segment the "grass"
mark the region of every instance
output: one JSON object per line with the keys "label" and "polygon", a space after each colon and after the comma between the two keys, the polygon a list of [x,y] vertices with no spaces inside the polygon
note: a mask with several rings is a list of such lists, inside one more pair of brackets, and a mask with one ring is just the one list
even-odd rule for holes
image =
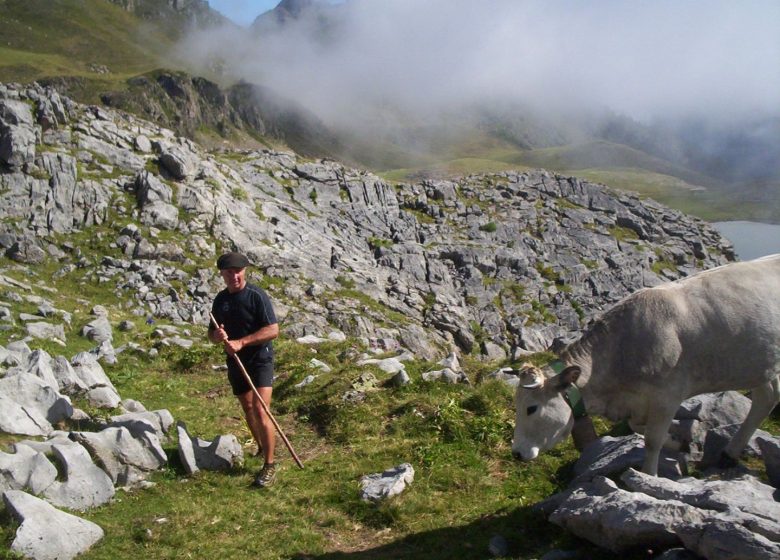
{"label": "grass", "polygon": [[[483,558],[490,538],[497,533],[508,537],[514,557],[533,558],[555,547],[590,549],[588,545],[550,525],[531,509],[532,504],[565,487],[576,453],[569,443],[560,446],[535,463],[516,465],[509,451],[513,415],[511,390],[496,382],[457,386],[422,382],[421,374],[437,366],[420,360],[406,365],[414,383],[401,389],[385,385],[390,375],[355,362],[363,348],[357,340],[324,343],[315,350],[284,338],[277,343],[278,373],[273,406],[276,417],[307,467],[298,470],[279,441],[280,472],[277,486],[262,494],[247,487],[261,460],[250,453],[253,442],[222,372],[211,368],[225,360],[217,347],[206,343],[204,326],[189,326],[197,343],[190,349],[162,346],[158,358],[127,352],[120,355],[119,364],[104,367],[122,397],[139,400],[150,410],[164,408],[186,423],[191,434],[208,440],[225,433],[235,434],[247,451],[244,464],[227,473],[204,472],[187,478],[178,458],[175,437],[163,445],[170,460],[167,468],[153,475],[154,488],[131,492],[120,491],[111,503],[79,515],[102,526],[107,536],[82,558],[242,558],[251,553],[266,558]],[[32,342],[30,346],[68,357],[94,346],[78,334],[95,302],[108,306],[113,324],[124,318],[135,319],[136,329],[125,334],[115,330],[114,346],[133,341],[145,348],[153,346],[152,327],[122,309],[107,286],[78,276],[59,280],[57,293],[37,288],[60,264],[47,264],[27,271],[1,258],[3,274],[30,281],[33,291],[74,314],[65,349],[51,342]],[[417,471],[414,483],[404,494],[378,505],[364,503],[359,499],[360,477],[409,461]],[[347,404],[341,397],[366,369],[373,371],[382,385],[359,404]],[[108,232],[96,231],[80,245],[89,259],[110,252]],[[300,390],[293,387],[312,371],[308,361],[315,355],[334,369]],[[466,372],[476,383],[493,367],[464,357]],[[0,345],[22,337],[21,325],[0,333]],[[12,541],[16,525],[6,518],[0,531],[0,541]],[[13,303],[13,312],[35,312],[33,303]],[[0,442],[4,447],[23,438],[3,434]]]}
{"label": "grass", "polygon": [[765,203],[752,202],[748,197],[736,198],[722,193],[716,188],[701,188],[713,181],[695,173],[627,147],[607,142],[595,141],[572,146],[563,146],[525,151],[476,133],[469,142],[456,143],[439,153],[430,155],[422,162],[412,167],[376,170],[387,181],[406,182],[423,178],[447,178],[482,173],[495,173],[512,170],[521,172],[537,168],[542,168],[606,185],[614,189],[637,192],[643,197],[651,198],[665,205],[708,221],[722,221],[738,219],[749,219],[772,222],[777,221],[777,208],[771,208]]}
{"label": "grass", "polygon": [[[354,364],[338,363],[337,357],[355,343],[332,344],[318,350],[318,358],[337,367],[300,391],[292,388],[305,374],[309,349],[284,341],[278,348],[280,377],[276,390],[278,417],[307,468],[299,470],[280,448],[281,468],[277,485],[262,494],[247,488],[254,470],[260,467],[258,458],[248,457],[244,466],[228,473],[204,473],[189,480],[183,477],[172,447],[170,468],[154,476],[157,484],[152,490],[121,495],[117,502],[85,515],[105,528],[108,536],[83,558],[113,558],[141,554],[148,558],[239,558],[251,552],[266,558],[297,558],[353,556],[455,558],[483,557],[490,537],[497,533],[517,536],[517,521],[535,526],[531,539],[517,543],[519,553],[540,554],[552,544],[575,545],[572,540],[539,519],[528,506],[565,485],[567,464],[575,457],[570,446],[564,446],[542,461],[517,468],[507,451],[511,428],[511,396],[508,389],[494,382],[474,388],[424,384],[414,372],[415,386],[373,391],[362,405],[345,404],[339,396],[361,372]],[[217,352],[205,351],[203,361],[181,372],[176,366],[184,352],[174,350],[163,362],[169,367],[143,370],[144,362],[128,363],[113,373],[121,394],[153,405],[165,403],[177,419],[186,419],[190,432],[208,439],[227,430],[238,434],[242,441],[250,440],[233,398],[224,388],[224,379],[210,370],[210,363],[222,361]],[[416,468],[415,482],[404,494],[376,507],[359,500],[359,480],[362,475],[382,470],[407,461]],[[464,538],[441,543],[442,535],[459,533]],[[285,535],[281,538],[261,538],[267,535]]]}
{"label": "grass", "polygon": [[[51,77],[70,77],[71,93],[86,101],[97,102],[100,92],[111,89],[124,89],[126,81],[129,77],[149,71],[160,66],[166,53],[171,52],[174,40],[171,28],[164,33],[148,23],[143,22],[118,6],[104,0],[3,0],[0,5],[0,81],[16,81],[24,83]],[[108,73],[97,73],[96,69],[108,69]]]}
{"label": "grass", "polygon": [[[387,384],[390,374],[356,363],[364,348],[358,340],[324,343],[314,349],[283,337],[277,342],[277,379],[274,392],[273,412],[306,467],[298,470],[280,441],[277,448],[280,467],[277,485],[263,492],[248,488],[254,473],[261,466],[239,408],[222,373],[212,368],[225,360],[219,348],[206,343],[204,326],[189,326],[196,344],[191,348],[163,347],[156,358],[130,352],[121,354],[118,364],[104,367],[123,398],[138,399],[150,410],[167,408],[177,420],[186,422],[190,434],[209,440],[220,434],[233,433],[245,447],[245,462],[228,472],[203,472],[188,478],[178,458],[175,436],[163,445],[169,458],[168,466],[151,477],[156,486],[146,490],[118,492],[113,502],[79,515],[102,526],[107,536],[82,558],[242,558],[251,555],[272,559],[486,558],[490,538],[500,534],[508,540],[511,559],[539,558],[551,549],[577,550],[587,558],[617,558],[555,527],[533,510],[533,505],[568,486],[577,453],[569,440],[530,463],[516,463],[510,453],[514,413],[510,388],[484,377],[497,366],[464,355],[462,363],[472,385],[450,385],[422,382],[422,373],[438,367],[422,360],[406,363],[412,383],[402,388]],[[55,293],[36,287],[60,265],[45,265],[26,271],[1,258],[3,274],[32,281],[33,291],[73,314],[74,322],[67,332],[67,349],[48,342],[30,344],[69,357],[93,345],[77,334],[90,317],[87,310],[96,302],[108,306],[113,324],[128,317],[136,322],[136,329],[127,333],[115,331],[115,346],[132,341],[146,348],[153,346],[152,327],[123,310],[105,285],[75,278],[64,279]],[[415,481],[404,493],[380,504],[366,504],[359,499],[360,477],[406,462],[415,467]],[[345,402],[342,396],[365,371],[372,371],[381,384],[359,404]],[[82,250],[95,258],[111,248],[104,245],[108,232],[83,239]],[[11,543],[16,525],[6,518],[0,529],[0,542]],[[19,338],[24,333],[18,327],[0,333],[0,345]],[[315,371],[308,363],[314,356],[333,367],[330,373]],[[34,304],[13,302],[13,312],[34,312]],[[777,412],[763,426],[776,434],[780,429]],[[314,382],[300,389],[294,386],[310,374],[318,374]],[[626,560],[646,558],[644,550],[619,556]],[[2,434],[0,442],[5,447],[21,438]],[[600,434],[612,429],[605,421],[597,423]],[[0,558],[11,557],[6,549]]]}

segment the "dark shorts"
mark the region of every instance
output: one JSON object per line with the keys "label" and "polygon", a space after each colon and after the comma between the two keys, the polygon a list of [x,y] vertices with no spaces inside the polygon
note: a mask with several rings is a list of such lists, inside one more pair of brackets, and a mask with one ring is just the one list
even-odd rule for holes
{"label": "dark shorts", "polygon": [[[274,371],[273,362],[263,362],[247,368],[247,372],[256,388],[263,387],[271,387],[274,379]],[[240,369],[232,364],[228,368],[228,378],[235,396],[241,395],[252,390],[252,389]]]}

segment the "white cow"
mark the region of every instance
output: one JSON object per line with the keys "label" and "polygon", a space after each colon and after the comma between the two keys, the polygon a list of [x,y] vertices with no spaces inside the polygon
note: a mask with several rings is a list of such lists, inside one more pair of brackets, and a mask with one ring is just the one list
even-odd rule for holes
{"label": "white cow", "polygon": [[521,381],[515,396],[516,422],[512,451],[518,459],[529,460],[563,440],[573,427],[573,413],[564,396],[573,384],[580,390],[586,411],[616,420],[628,419],[632,428],[645,435],[644,473],[657,474],[659,454],[672,420],[682,401],[697,394],[730,390],[751,390],[752,404],[749,414],[724,450],[726,460],[736,460],[758,426],[780,400],[780,258],[779,254],[747,262],[729,264],[653,288],[641,290],[625,298],[602,316],[578,341],[568,346],[559,356],[566,366],[560,374],[548,377],[532,366],[520,369]]}

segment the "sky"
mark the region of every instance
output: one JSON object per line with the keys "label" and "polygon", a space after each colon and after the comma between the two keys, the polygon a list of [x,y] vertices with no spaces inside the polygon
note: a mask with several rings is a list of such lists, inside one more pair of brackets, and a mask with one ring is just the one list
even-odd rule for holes
{"label": "sky", "polygon": [[274,8],[281,0],[209,0],[210,7],[216,10],[236,23],[243,26],[251,24],[258,15]]}
{"label": "sky", "polygon": [[209,0],[210,7],[216,10],[236,23],[240,25],[250,25],[258,15],[273,8],[278,4],[279,0]]}
{"label": "sky", "polygon": [[[307,22],[289,26],[282,34],[270,37],[228,30],[190,38],[181,48],[187,55],[207,65],[217,60],[237,78],[266,85],[320,112],[352,112],[356,101],[391,99],[396,103],[422,109],[494,96],[535,101],[549,105],[602,105],[638,118],[654,114],[697,111],[729,117],[751,112],[779,112],[780,104],[780,2],[774,0],[476,0],[352,0],[341,5],[338,28],[326,49],[315,40]],[[272,0],[210,0],[211,6],[246,23],[276,2]]]}

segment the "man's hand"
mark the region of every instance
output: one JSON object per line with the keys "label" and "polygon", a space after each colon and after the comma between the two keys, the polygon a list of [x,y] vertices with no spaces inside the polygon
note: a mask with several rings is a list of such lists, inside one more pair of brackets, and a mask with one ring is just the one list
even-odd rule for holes
{"label": "man's hand", "polygon": [[232,356],[243,348],[244,344],[240,338],[236,340],[227,340],[223,341],[226,350],[228,354]]}
{"label": "man's hand", "polygon": [[212,340],[216,343],[222,343],[224,346],[227,353],[231,356],[242,349],[245,345],[241,339],[233,340],[229,340],[228,335],[224,329],[224,325],[220,325],[218,329],[215,329],[212,333]]}
{"label": "man's hand", "polygon": [[224,325],[220,325],[218,329],[214,329],[211,333],[211,340],[215,343],[223,343],[228,341],[228,335],[224,329]]}

